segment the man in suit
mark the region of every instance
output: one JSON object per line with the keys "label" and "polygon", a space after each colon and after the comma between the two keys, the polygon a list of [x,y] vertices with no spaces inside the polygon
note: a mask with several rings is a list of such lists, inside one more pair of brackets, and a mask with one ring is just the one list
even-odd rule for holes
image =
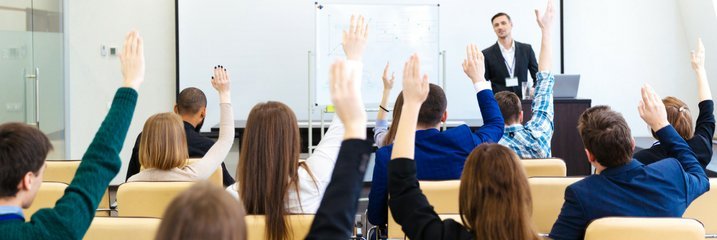
{"label": "man in suit", "polygon": [[538,70],[538,64],[533,50],[531,45],[515,41],[512,36],[512,22],[509,15],[501,12],[493,16],[491,20],[494,31],[498,37],[498,41],[492,46],[487,48],[482,51],[485,58],[485,78],[492,83],[492,88],[495,93],[506,91],[510,91],[516,93],[521,99],[523,98],[522,85],[527,84],[528,78],[527,74],[529,71],[533,82],[532,86],[536,86],[536,74]]}
{"label": "man in suit", "polygon": [[[182,90],[177,97],[177,101],[174,108],[174,112],[180,115],[183,120],[188,147],[188,153],[190,158],[200,158],[204,156],[210,148],[214,145],[214,141],[206,137],[199,134],[199,132],[206,116],[206,108],[207,102],[205,94],[199,89],[191,87]],[[127,172],[126,179],[140,172],[139,151],[139,147],[141,136],[141,132],[137,138],[134,146],[132,150],[132,154]],[[236,182],[228,172],[224,163],[221,164],[223,175],[223,182],[224,186],[230,186]]]}
{"label": "man in suit", "polygon": [[648,85],[642,88],[642,99],[638,109],[643,120],[653,129],[657,129],[656,134],[661,143],[670,154],[670,158],[663,159],[647,166],[632,158],[635,144],[627,124],[622,116],[606,106],[597,106],[584,111],[578,122],[578,129],[583,142],[588,160],[596,170],[596,174],[587,177],[567,187],[565,191],[565,201],[558,217],[548,237],[554,239],[583,239],[588,224],[595,219],[611,216],[654,217],[681,217],[691,202],[709,189],[709,181],[695,155],[685,141],[668,122],[664,104]]}

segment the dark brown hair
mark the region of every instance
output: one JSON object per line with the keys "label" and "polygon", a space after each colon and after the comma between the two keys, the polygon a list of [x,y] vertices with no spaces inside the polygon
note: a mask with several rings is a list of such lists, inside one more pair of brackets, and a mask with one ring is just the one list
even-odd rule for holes
{"label": "dark brown hair", "polygon": [[506,13],[502,12],[500,12],[496,14],[491,18],[491,25],[495,19],[501,16],[505,16],[510,21],[512,21],[510,16]]}
{"label": "dark brown hair", "polygon": [[284,202],[288,199],[289,190],[293,188],[299,195],[299,178],[298,174],[300,147],[300,138],[298,124],[294,112],[284,103],[269,101],[270,102],[256,104],[249,113],[243,137],[239,163],[237,171],[238,192],[244,203],[246,211],[250,214],[266,215],[266,236],[271,240],[288,239],[292,238],[289,224],[284,217],[287,213]]}
{"label": "dark brown hair", "polygon": [[202,107],[207,107],[207,100],[204,92],[197,88],[190,87],[182,90],[177,97],[176,103],[178,114],[182,115],[189,114],[195,114],[200,111]]}
{"label": "dark brown hair", "polygon": [[155,239],[160,240],[211,239],[238,240],[245,240],[247,237],[247,227],[244,219],[246,214],[242,205],[239,203],[223,189],[207,181],[203,181],[196,184],[176,197],[170,204],[164,214]]}
{"label": "dark brown hair", "polygon": [[392,123],[388,131],[383,140],[384,146],[392,144],[394,142],[396,135],[400,118],[403,102],[403,96],[401,91],[398,96],[396,100],[393,108]]}
{"label": "dark brown hair", "polygon": [[495,94],[495,98],[499,106],[502,115],[504,119],[506,124],[518,123],[519,119],[522,109],[521,101],[519,97],[515,93],[507,91],[503,91]]}
{"label": "dark brown hair", "polygon": [[510,148],[497,144],[488,143],[480,145],[467,157],[461,178],[459,192],[459,210],[462,219],[466,226],[474,235],[475,239],[515,239],[528,240],[539,239],[531,219],[532,213],[532,202],[530,190],[526,174],[517,155]]}
{"label": "dark brown hair", "polygon": [[23,123],[8,123],[0,125],[0,198],[13,197],[18,193],[18,185],[29,171],[37,175],[40,170],[44,165],[46,157],[53,147],[46,135],[36,128]]}
{"label": "dark brown hair", "polygon": [[[689,107],[682,101],[675,97],[669,96],[662,100],[664,105],[666,109],[668,122],[673,126],[678,133],[683,139],[688,140],[693,137],[694,133],[692,118]],[[653,137],[657,139],[655,132],[651,130]]]}
{"label": "dark brown hair", "polygon": [[434,84],[430,84],[429,94],[428,94],[427,98],[423,103],[419,111],[418,121],[418,125],[426,127],[431,127],[436,125],[440,123],[444,113],[445,113],[447,106],[447,101],[445,93],[442,88]]}
{"label": "dark brown hair", "polygon": [[622,115],[614,111],[608,106],[601,105],[590,108],[583,112],[579,118],[577,127],[584,146],[596,159],[598,163],[607,168],[621,166],[629,162],[633,153],[632,140],[631,131]]}

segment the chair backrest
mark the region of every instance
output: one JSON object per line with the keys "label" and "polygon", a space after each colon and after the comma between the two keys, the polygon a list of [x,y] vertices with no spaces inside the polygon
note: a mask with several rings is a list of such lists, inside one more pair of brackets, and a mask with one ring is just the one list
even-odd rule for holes
{"label": "chair backrest", "polygon": [[[217,168],[213,173],[207,180],[213,183],[222,188],[224,188],[223,181],[223,172],[221,166],[221,165],[217,167]],[[189,159],[188,160],[188,164],[190,164],[196,161],[202,160],[199,158],[191,158]]]}
{"label": "chair backrest", "polygon": [[153,240],[160,225],[161,220],[157,218],[136,218],[114,217],[95,217],[83,239],[88,240],[122,240],[126,239],[139,240]]}
{"label": "chair backrest", "polygon": [[129,182],[120,185],[117,192],[117,202],[118,216],[123,217],[146,217],[161,218],[165,210],[174,198],[179,194],[192,186],[196,182]]}
{"label": "chair backrest", "polygon": [[[43,182],[57,182],[64,183],[69,185],[74,177],[75,174],[81,162],[80,160],[46,160],[47,166],[44,172],[43,177]],[[98,206],[96,216],[110,216],[110,205],[109,192],[106,190]]]}
{"label": "chair backrest", "polygon": [[705,193],[690,204],[683,216],[685,218],[693,218],[698,220],[704,224],[705,231],[709,234],[717,234],[717,178],[709,178],[711,190]]}
{"label": "chair backrest", "polygon": [[564,194],[567,186],[582,179],[583,178],[564,178],[542,177],[528,178],[531,192],[533,209],[532,214],[533,223],[536,225],[538,233],[549,233],[559,214],[564,202]]}
{"label": "chair backrest", "polygon": [[567,172],[566,164],[562,159],[556,158],[552,158],[548,159],[523,159],[520,161],[526,171],[527,177],[565,177]]}
{"label": "chair backrest", "polygon": [[23,209],[23,213],[27,221],[29,221],[32,215],[39,210],[43,208],[54,208],[55,204],[64,194],[64,192],[68,185],[64,183],[60,182],[42,182],[40,187],[32,204],[29,208]]}
{"label": "chair backrest", "polygon": [[[459,197],[460,180],[448,180],[446,181],[420,181],[419,186],[429,202],[434,208],[435,211],[440,215],[447,215],[458,216],[456,221],[460,222],[459,209],[458,201]],[[401,226],[396,223],[389,211],[388,226],[388,238],[403,238],[405,234],[401,231]]]}
{"label": "chair backrest", "polygon": [[701,223],[693,219],[673,218],[649,218],[627,217],[609,217],[595,220],[588,225],[585,235],[585,240],[601,240],[605,239],[618,240],[651,240],[655,239],[666,240],[705,240],[705,230]]}
{"label": "chair backrest", "polygon": [[[314,218],[314,215],[287,215],[286,217],[290,224],[291,229],[290,231],[294,237],[289,239],[304,239],[308,235],[312,222]],[[264,215],[247,215],[245,218],[248,232],[247,236],[247,240],[262,240],[266,239],[265,233],[266,225],[265,223],[266,219]]]}

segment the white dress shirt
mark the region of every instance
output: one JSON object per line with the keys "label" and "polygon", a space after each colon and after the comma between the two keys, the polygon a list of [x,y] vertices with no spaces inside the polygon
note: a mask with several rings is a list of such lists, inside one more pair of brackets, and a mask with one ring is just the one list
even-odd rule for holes
{"label": "white dress shirt", "polygon": [[510,77],[514,77],[515,75],[515,70],[514,72],[515,66],[515,42],[514,39],[511,43],[510,48],[506,49],[500,42],[498,42],[502,55],[505,60],[506,67],[511,75]]}

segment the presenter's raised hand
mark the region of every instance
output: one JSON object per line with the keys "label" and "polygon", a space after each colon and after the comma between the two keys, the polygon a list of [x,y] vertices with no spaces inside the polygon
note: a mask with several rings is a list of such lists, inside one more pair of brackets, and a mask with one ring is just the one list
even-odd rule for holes
{"label": "presenter's raised hand", "polygon": [[350,22],[350,26],[348,30],[343,30],[342,45],[345,53],[348,60],[361,61],[363,56],[366,45],[368,34],[368,27],[363,16],[356,17],[352,15]]}
{"label": "presenter's raised hand", "polygon": [[641,89],[641,94],[642,98],[638,106],[638,110],[641,118],[650,126],[653,131],[657,131],[668,125],[667,115],[665,107],[661,99],[649,85],[645,84]]}
{"label": "presenter's raised hand", "polygon": [[549,31],[552,29],[554,14],[554,9],[553,2],[552,0],[548,0],[548,3],[544,13],[541,15],[540,11],[536,9],[535,12],[537,22],[542,31]]}
{"label": "presenter's raised hand", "polygon": [[367,118],[358,82],[358,74],[354,72],[356,70],[351,67],[343,60],[338,60],[330,67],[330,86],[331,100],[334,105],[337,116],[341,119],[345,127],[344,139],[366,139],[366,126]]}
{"label": "presenter's raised hand", "polygon": [[144,80],[145,74],[145,61],[143,49],[143,43],[142,38],[137,31],[130,31],[126,37],[123,49],[120,55],[121,67],[123,78],[123,87],[129,87],[137,90]]}
{"label": "presenter's raised hand", "polygon": [[477,48],[475,44],[471,44],[466,47],[467,56],[462,65],[464,71],[474,84],[480,82],[485,82],[485,70],[484,57],[482,52]]}
{"label": "presenter's raised hand", "polygon": [[419,108],[426,99],[428,95],[430,87],[429,86],[428,76],[425,74],[421,75],[420,70],[420,59],[415,53],[405,64],[403,76],[403,87],[404,109],[407,106],[418,106]]}
{"label": "presenter's raised hand", "polygon": [[214,67],[213,71],[213,75],[211,79],[211,83],[213,87],[219,94],[221,103],[231,103],[231,82],[228,71],[224,66],[219,65]]}

